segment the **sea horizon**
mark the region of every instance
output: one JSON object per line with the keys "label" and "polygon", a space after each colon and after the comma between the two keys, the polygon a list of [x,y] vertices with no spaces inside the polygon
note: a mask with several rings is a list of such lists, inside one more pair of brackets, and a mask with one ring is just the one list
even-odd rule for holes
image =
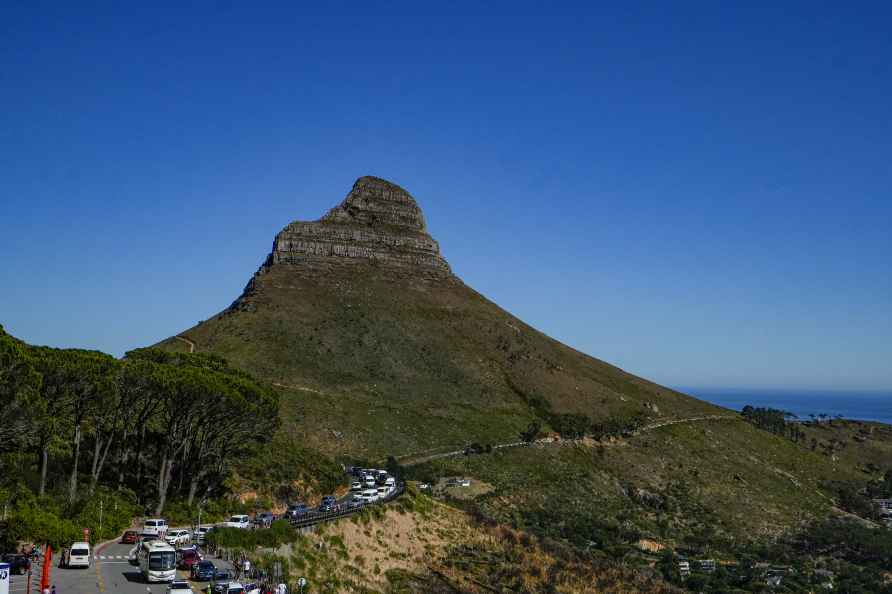
{"label": "sea horizon", "polygon": [[823,414],[833,417],[841,416],[845,419],[880,422],[892,425],[892,390],[790,389],[714,388],[678,387],[679,391],[720,406],[739,411],[746,405],[758,407],[779,409],[794,414],[799,420],[810,420],[812,415],[817,416]]}

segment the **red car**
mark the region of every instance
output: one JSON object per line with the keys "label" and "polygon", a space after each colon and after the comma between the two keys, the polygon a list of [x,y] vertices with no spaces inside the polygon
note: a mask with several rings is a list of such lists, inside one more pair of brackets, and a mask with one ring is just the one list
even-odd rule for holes
{"label": "red car", "polygon": [[123,535],[120,542],[123,544],[136,544],[138,537],[138,532],[133,530],[126,530]]}
{"label": "red car", "polygon": [[193,549],[186,549],[181,551],[179,557],[178,568],[186,571],[190,570],[192,566],[202,561],[202,558],[198,551]]}

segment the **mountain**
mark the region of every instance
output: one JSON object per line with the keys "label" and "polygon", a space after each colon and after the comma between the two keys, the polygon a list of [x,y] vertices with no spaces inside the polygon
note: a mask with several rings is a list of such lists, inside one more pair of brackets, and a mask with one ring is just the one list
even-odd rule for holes
{"label": "mountain", "polygon": [[[289,223],[274,239],[272,250],[237,300],[217,315],[158,344],[159,348],[215,353],[281,389],[284,430],[321,454],[345,460],[379,460],[390,454],[409,466],[416,477],[471,475],[481,487],[472,504],[485,515],[572,540],[630,540],[629,531],[649,537],[680,538],[704,531],[749,537],[779,531],[829,508],[830,500],[820,489],[822,479],[850,472],[790,441],[757,429],[732,412],[647,381],[551,339],[476,292],[455,275],[429,232],[419,204],[406,190],[381,178],[360,177],[343,201],[317,221]],[[479,448],[518,441],[521,433],[541,438],[534,447],[498,449],[489,454],[435,459],[432,455],[479,443]],[[585,438],[556,442],[554,433]]]}
{"label": "mountain", "polygon": [[[671,418],[720,412],[717,408],[632,375],[550,339],[477,293],[453,274],[436,241],[428,234],[424,217],[415,199],[401,187],[376,177],[359,178],[345,199],[317,221],[289,223],[274,239],[272,250],[241,296],[226,311],[180,334],[199,350],[217,353],[262,377],[312,396],[302,399],[308,417],[331,431],[318,445],[325,451],[373,455],[400,454],[441,446],[511,441],[537,417],[547,429],[549,415],[581,414],[595,421],[639,415]],[[188,342],[174,338],[163,343],[169,348],[187,348]]]}

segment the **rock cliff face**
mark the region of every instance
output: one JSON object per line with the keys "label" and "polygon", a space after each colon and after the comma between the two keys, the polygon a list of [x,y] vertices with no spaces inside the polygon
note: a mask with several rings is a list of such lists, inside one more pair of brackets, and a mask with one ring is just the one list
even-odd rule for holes
{"label": "rock cliff face", "polygon": [[448,264],[441,255],[438,243],[429,235],[422,212],[414,198],[401,187],[382,179],[367,176],[358,179],[344,200],[319,220],[312,222],[295,221],[283,229],[276,237],[266,265],[290,265],[309,268],[359,264],[411,270],[434,276],[449,276],[451,272]]}
{"label": "rock cliff face", "polygon": [[424,216],[415,199],[400,186],[376,177],[366,176],[358,179],[344,200],[317,221],[295,221],[286,226],[275,238],[272,250],[264,263],[248,284],[244,294],[235,305],[254,292],[271,270],[303,276],[319,277],[336,271],[349,272],[350,268],[370,268],[383,278],[411,277],[415,280],[438,281],[455,280],[448,264],[441,254],[438,243],[428,234]]}

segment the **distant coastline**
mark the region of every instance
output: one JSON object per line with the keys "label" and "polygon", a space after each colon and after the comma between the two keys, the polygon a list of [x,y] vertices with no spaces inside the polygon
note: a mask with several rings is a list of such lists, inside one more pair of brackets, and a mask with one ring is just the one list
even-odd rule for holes
{"label": "distant coastline", "polygon": [[698,388],[677,388],[681,391],[706,401],[738,411],[747,405],[775,408],[793,413],[802,420],[809,420],[811,414],[817,415],[823,413],[835,417],[839,415],[847,419],[881,422],[892,425],[892,391],[832,391],[810,390],[774,390]]}

